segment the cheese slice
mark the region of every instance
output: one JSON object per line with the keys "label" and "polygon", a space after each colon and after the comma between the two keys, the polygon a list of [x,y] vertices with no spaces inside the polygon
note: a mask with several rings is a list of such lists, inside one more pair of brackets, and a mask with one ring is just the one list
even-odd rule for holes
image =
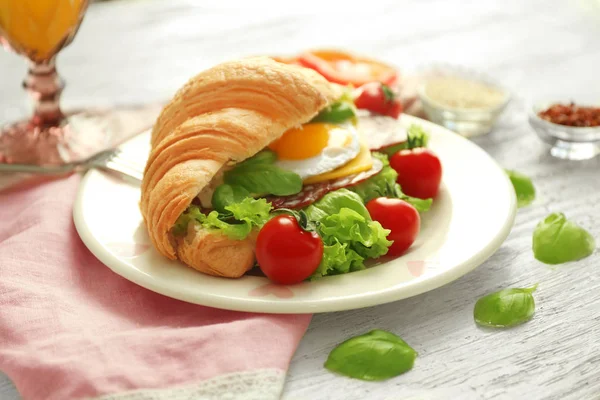
{"label": "cheese slice", "polygon": [[373,164],[371,153],[368,147],[362,139],[361,142],[360,150],[357,156],[346,164],[334,170],[310,177],[303,181],[304,185],[327,181],[344,177],[366,171],[372,168]]}

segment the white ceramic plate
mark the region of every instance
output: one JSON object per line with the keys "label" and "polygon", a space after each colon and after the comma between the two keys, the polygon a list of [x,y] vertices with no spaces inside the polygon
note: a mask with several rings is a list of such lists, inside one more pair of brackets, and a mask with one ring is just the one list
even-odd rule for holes
{"label": "white ceramic plate", "polygon": [[[204,275],[176,261],[170,261],[155,251],[149,241],[138,207],[140,195],[139,187],[97,170],[88,171],[81,184],[74,208],[75,225],[82,239],[93,254],[116,273],[150,290],[185,301],[225,309],[273,313],[308,313],[336,311],[370,306],[394,301],[429,291],[448,283],[467,273],[482,263],[498,249],[509,233],[514,221],[516,206],[514,191],[503,170],[481,149],[471,142],[437,125],[409,116],[401,116],[401,123],[407,126],[413,123],[421,124],[431,135],[430,146],[439,156],[443,165],[443,184],[439,195],[430,211],[423,216],[422,229],[416,242],[408,253],[400,258],[389,260],[366,270],[289,286],[274,285],[262,276],[247,276],[234,280]],[[149,133],[145,133],[124,144],[123,151],[142,166],[148,153]]]}

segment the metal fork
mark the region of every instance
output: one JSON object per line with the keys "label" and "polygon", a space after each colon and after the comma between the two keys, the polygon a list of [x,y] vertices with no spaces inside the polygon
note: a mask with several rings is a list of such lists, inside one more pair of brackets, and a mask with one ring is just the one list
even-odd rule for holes
{"label": "metal fork", "polygon": [[65,173],[87,171],[91,168],[96,168],[113,172],[130,179],[137,183],[141,183],[143,172],[142,167],[124,157],[121,150],[117,149],[110,149],[96,154],[84,160],[65,164],[58,166],[42,166],[18,164],[4,164],[0,166],[0,172],[16,172],[46,174],[63,174]]}

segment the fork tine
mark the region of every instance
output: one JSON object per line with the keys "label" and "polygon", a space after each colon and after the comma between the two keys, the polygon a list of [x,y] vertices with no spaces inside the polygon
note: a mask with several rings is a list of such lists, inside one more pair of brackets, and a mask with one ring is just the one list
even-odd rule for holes
{"label": "fork tine", "polygon": [[140,166],[138,163],[131,161],[125,157],[123,157],[123,152],[117,149],[114,153],[112,157],[112,160],[114,160],[119,163],[139,172],[141,174],[143,174],[143,166]]}
{"label": "fork tine", "polygon": [[123,157],[120,150],[115,150],[105,161],[96,166],[100,168],[112,171],[128,177],[133,179],[139,183],[142,181],[143,175],[143,171],[139,167],[139,166]]}

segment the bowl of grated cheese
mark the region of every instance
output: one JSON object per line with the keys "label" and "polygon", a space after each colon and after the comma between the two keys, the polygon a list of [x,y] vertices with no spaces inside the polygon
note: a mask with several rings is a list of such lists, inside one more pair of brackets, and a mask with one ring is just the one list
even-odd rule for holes
{"label": "bowl of grated cheese", "polygon": [[418,93],[425,113],[431,121],[454,131],[466,137],[473,137],[489,133],[500,115],[506,107],[510,100],[510,95],[508,91],[489,79],[473,73],[457,69],[455,70],[429,74],[429,78],[424,81],[418,89]]}

